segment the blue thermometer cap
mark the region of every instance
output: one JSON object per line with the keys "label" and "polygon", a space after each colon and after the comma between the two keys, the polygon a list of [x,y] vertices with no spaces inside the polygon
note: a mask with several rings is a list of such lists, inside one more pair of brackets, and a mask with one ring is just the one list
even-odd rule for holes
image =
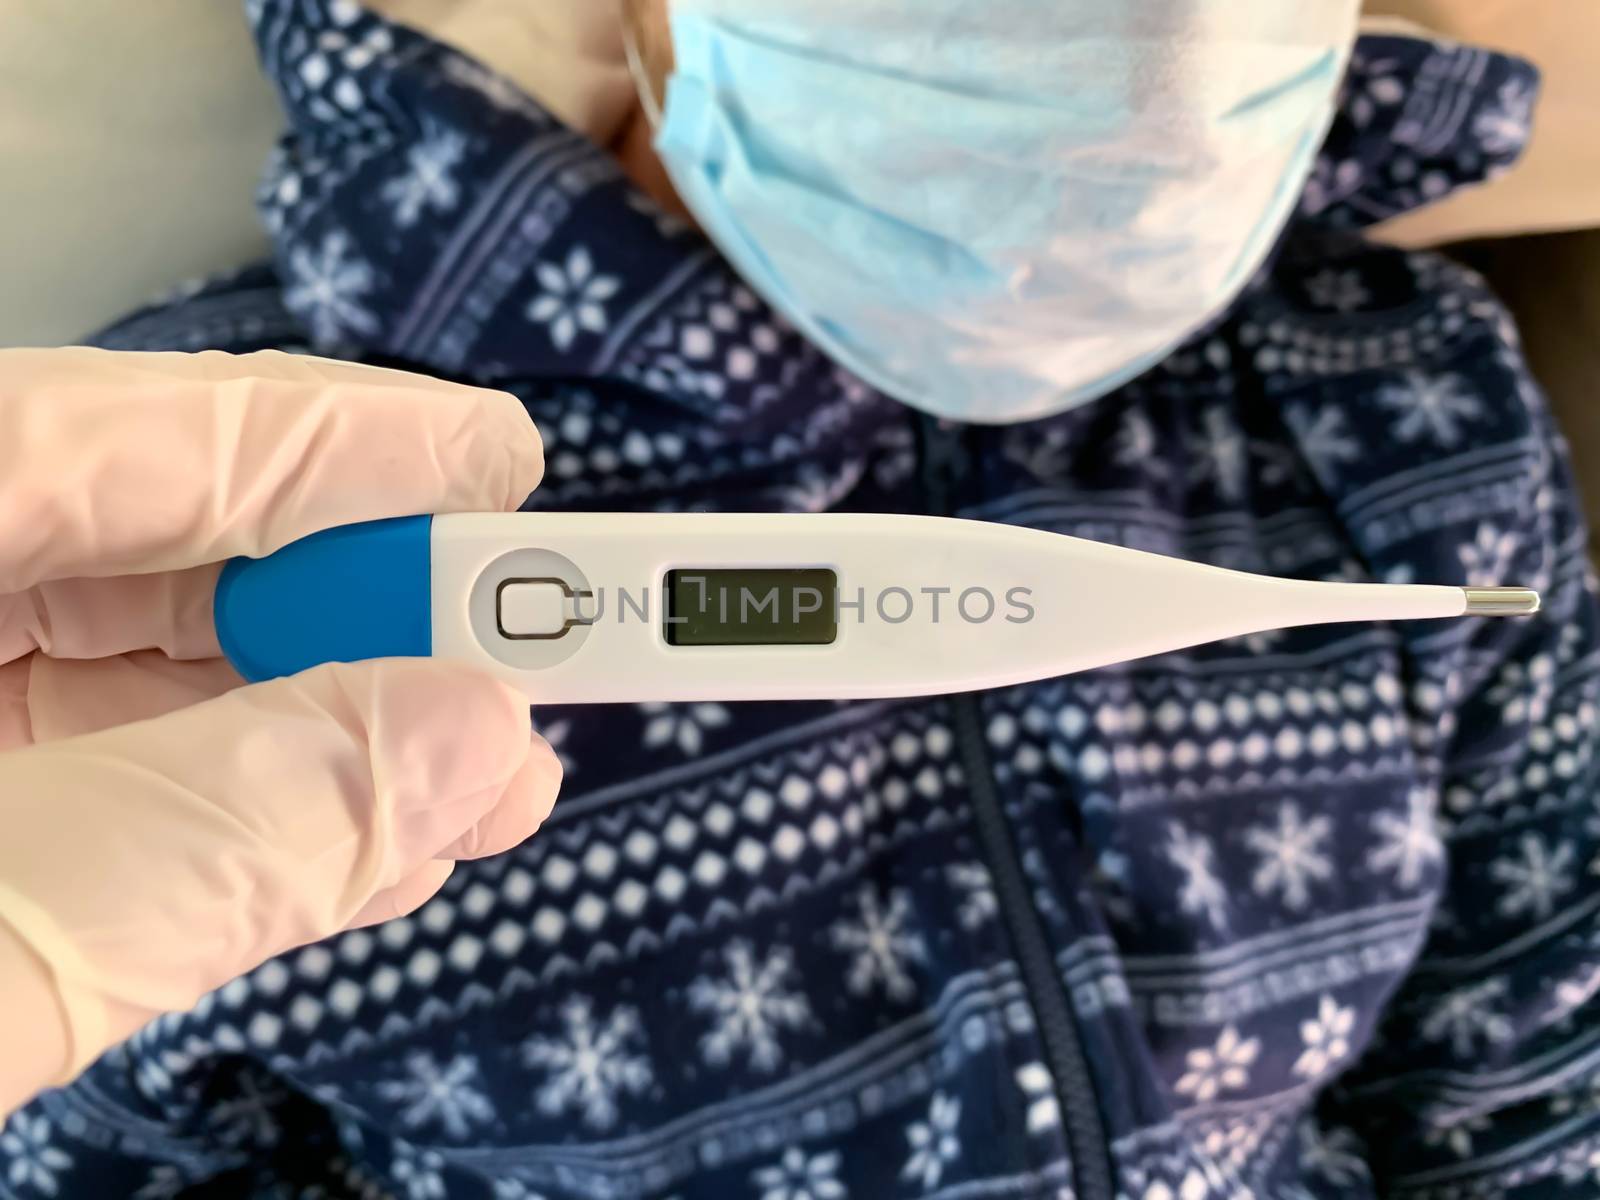
{"label": "blue thermometer cap", "polygon": [[224,567],[214,595],[214,621],[221,649],[235,668],[251,683],[287,675],[330,661],[346,662],[383,657],[421,657],[431,654],[430,516],[391,519],[330,529],[296,541],[261,559],[234,559]]}

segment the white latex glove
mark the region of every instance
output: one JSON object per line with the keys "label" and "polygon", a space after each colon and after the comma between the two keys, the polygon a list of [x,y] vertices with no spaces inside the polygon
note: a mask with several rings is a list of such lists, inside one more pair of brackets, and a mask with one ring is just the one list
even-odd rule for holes
{"label": "white latex glove", "polygon": [[44,1086],[64,1081],[158,1013],[187,1009],[206,992],[288,948],[414,909],[442,885],[455,860],[503,851],[530,835],[550,811],[562,771],[547,743],[530,732],[526,698],[491,677],[426,659],[324,666],[291,678],[246,687],[219,654],[210,609],[219,563],[235,555],[261,555],[319,528],[394,515],[515,508],[539,481],[543,457],[535,429],[513,397],[387,370],[274,354],[244,356],[0,350],[0,1012],[0,1115]]}

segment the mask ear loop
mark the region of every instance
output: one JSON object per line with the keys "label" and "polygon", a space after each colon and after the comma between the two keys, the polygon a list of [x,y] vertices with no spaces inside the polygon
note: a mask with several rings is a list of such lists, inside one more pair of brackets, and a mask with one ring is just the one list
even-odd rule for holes
{"label": "mask ear loop", "polygon": [[659,129],[662,116],[662,104],[646,69],[632,22],[624,10],[622,23],[623,40],[627,65],[648,122],[653,130]]}

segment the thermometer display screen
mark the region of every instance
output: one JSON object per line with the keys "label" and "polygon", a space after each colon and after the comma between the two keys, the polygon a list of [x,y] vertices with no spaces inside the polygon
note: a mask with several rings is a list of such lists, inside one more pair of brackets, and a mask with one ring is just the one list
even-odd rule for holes
{"label": "thermometer display screen", "polygon": [[672,646],[824,645],[833,643],[837,636],[837,576],[833,570],[817,568],[739,569],[685,569],[670,570],[666,577],[665,641]]}

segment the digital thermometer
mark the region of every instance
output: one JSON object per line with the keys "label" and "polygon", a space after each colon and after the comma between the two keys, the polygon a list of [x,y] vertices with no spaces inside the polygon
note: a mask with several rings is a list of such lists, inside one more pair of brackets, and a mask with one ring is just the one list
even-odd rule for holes
{"label": "digital thermometer", "polygon": [[258,560],[238,559],[225,566],[215,594],[215,622],[224,652],[246,678],[258,681],[331,661],[432,654],[492,670],[541,703],[870,698],[967,691],[1047,678],[1254,632],[1321,623],[1533,613],[1539,597],[1527,589],[1308,582],[1247,574],[1033,529],[970,520],[908,515],[512,513],[403,518],[324,531]]}

